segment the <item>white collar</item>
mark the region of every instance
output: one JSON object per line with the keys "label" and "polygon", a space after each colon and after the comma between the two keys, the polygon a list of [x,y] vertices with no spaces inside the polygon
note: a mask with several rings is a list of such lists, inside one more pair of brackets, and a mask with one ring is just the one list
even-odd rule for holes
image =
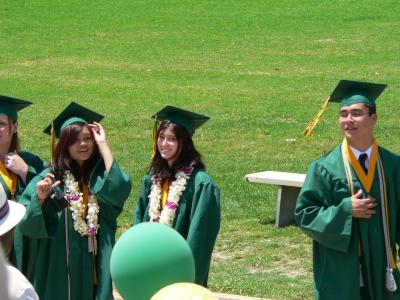
{"label": "white collar", "polygon": [[361,154],[366,153],[368,155],[368,159],[370,159],[372,151],[373,145],[372,145],[365,151],[363,151],[363,152],[351,146],[350,147],[353,153],[356,156],[357,160]]}

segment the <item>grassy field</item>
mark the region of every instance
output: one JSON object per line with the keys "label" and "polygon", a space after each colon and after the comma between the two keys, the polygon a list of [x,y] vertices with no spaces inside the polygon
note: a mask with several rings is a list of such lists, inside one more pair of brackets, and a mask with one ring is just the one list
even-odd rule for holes
{"label": "grassy field", "polygon": [[1,0],[0,8],[0,94],[11,95],[34,101],[35,105],[20,113],[21,132],[24,148],[49,159],[49,140],[41,131],[64,106],[73,100],[105,114],[104,125],[115,156],[134,179],[134,189],[119,220],[120,232],[129,227],[136,200],[140,180],[145,173],[150,157],[151,115],[168,103],[209,115],[212,119],[195,134],[194,139],[222,193],[222,226],[215,250],[210,277],[210,288],[215,291],[277,299],[312,299],[311,242],[294,225],[278,230],[274,225],[276,202],[276,187],[245,183],[244,174],[266,170],[274,170],[305,173],[310,162],[340,142],[342,137],[337,125],[337,106],[331,105],[311,138],[305,138],[300,134],[340,79],[356,79],[387,83],[389,87],[378,101],[379,120],[376,135],[381,145],[399,153],[400,146],[396,138],[400,135],[399,102],[400,4],[396,1],[315,1],[311,0],[195,1],[153,1]]}

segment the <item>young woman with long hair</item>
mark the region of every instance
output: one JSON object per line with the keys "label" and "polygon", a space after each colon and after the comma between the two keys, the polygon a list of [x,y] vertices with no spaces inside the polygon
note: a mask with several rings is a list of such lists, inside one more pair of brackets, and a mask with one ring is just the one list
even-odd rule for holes
{"label": "young woman with long hair", "polygon": [[192,139],[195,129],[207,121],[207,117],[175,107],[167,106],[153,117],[162,122],[158,128],[155,137],[154,154],[150,164],[148,175],[145,176],[142,182],[139,199],[133,219],[134,224],[147,221],[163,223],[174,228],[186,239],[193,253],[195,264],[195,282],[200,285],[207,286],[208,276],[212,252],[220,226],[220,191],[212,179],[206,172],[200,153],[196,149]]}
{"label": "young woman with long hair", "polygon": [[[20,142],[18,134],[19,129],[18,116],[18,111],[32,104],[31,102],[6,96],[0,96],[0,194],[9,199],[18,202],[26,186],[30,180],[44,169],[44,162],[37,156],[31,153],[21,150]],[[7,243],[5,246],[5,254],[9,261],[21,271],[30,279],[33,271],[33,262],[31,257],[32,253],[31,249],[34,242],[23,236],[18,226],[13,230],[7,233]]]}
{"label": "young woman with long hair", "polygon": [[20,202],[28,207],[26,214],[20,226],[22,231],[30,237],[39,239],[36,270],[33,283],[41,299],[95,300],[107,300],[112,298],[112,285],[109,267],[111,251],[114,244],[118,217],[131,190],[131,178],[120,169],[114,158],[108,145],[103,127],[99,123],[101,116],[75,103],[71,103],[53,122],[55,133],[59,140],[54,151],[52,167],[40,173],[27,187]]}

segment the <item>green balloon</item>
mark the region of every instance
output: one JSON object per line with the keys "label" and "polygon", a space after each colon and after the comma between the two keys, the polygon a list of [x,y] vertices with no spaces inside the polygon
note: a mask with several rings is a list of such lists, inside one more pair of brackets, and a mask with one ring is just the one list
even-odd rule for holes
{"label": "green balloon", "polygon": [[125,300],[148,300],[158,291],[162,288],[173,283],[184,282],[194,282],[195,274],[195,269],[193,256],[190,247],[182,236],[173,229],[168,226],[157,223],[148,222],[141,223],[127,230],[117,241],[112,252],[110,264],[111,275],[116,287]]}

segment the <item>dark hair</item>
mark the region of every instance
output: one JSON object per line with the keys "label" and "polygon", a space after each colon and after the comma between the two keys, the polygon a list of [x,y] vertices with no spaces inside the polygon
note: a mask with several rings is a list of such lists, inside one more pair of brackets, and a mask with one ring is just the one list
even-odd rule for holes
{"label": "dark hair", "polygon": [[201,158],[201,154],[197,151],[194,145],[192,138],[190,134],[185,128],[178,124],[168,121],[163,121],[160,125],[157,131],[156,135],[157,139],[155,140],[156,144],[160,133],[169,127],[175,135],[178,142],[178,157],[170,168],[167,161],[161,157],[160,153],[156,145],[156,151],[149,168],[149,173],[156,176],[159,180],[171,179],[175,176],[176,172],[181,168],[190,166],[192,164],[198,168],[205,170],[206,167]]}
{"label": "dark hair", "polygon": [[[14,151],[18,153],[21,151],[20,144],[20,140],[18,135],[18,131],[14,133],[13,133],[9,149],[9,152],[14,152]],[[12,125],[16,124],[17,122],[17,121],[9,117],[8,116],[9,127],[10,134],[12,130]]]}
{"label": "dark hair", "polygon": [[73,123],[64,129],[57,144],[53,157],[53,169],[55,176],[57,180],[63,180],[64,171],[69,170],[80,184],[85,183],[86,185],[89,181],[90,176],[96,164],[100,158],[100,155],[96,144],[92,135],[91,131],[89,129],[94,145],[94,150],[91,156],[88,160],[83,163],[82,169],[70,156],[69,151],[69,147],[74,144],[80,133],[85,125],[80,123]]}
{"label": "dark hair", "polygon": [[368,111],[369,116],[373,116],[371,115],[376,114],[376,106],[372,106],[368,104],[365,104],[364,102],[365,107],[369,110]]}

